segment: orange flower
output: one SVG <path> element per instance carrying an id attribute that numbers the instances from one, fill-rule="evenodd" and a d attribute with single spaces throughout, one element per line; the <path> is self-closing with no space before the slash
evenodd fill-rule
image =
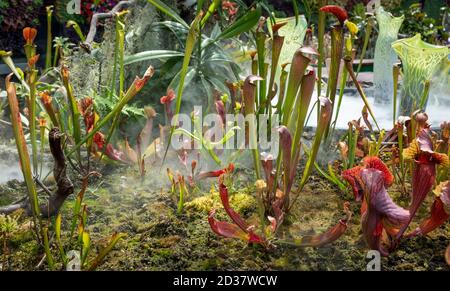
<path id="1" fill-rule="evenodd" d="M 44 91 L 44 92 L 39 93 L 39 95 L 41 98 L 41 100 L 44 104 L 45 105 L 51 104 L 52 100 L 52 98 L 48 93 L 48 91 Z"/>
<path id="2" fill-rule="evenodd" d="M 34 67 L 38 60 L 40 55 L 38 54 L 30 58 L 28 62 L 28 65 L 30 68 Z"/>
<path id="3" fill-rule="evenodd" d="M 46 119 L 44 118 L 39 118 L 39 126 L 42 127 L 46 127 Z"/>
<path id="4" fill-rule="evenodd" d="M 23 29 L 23 36 L 25 40 L 27 45 L 32 45 L 37 34 L 37 30 L 35 28 L 27 27 Z"/>

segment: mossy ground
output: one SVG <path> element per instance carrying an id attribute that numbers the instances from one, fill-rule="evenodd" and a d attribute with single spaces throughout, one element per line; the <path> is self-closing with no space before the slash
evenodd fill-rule
<path id="1" fill-rule="evenodd" d="M 350 202 L 354 214 L 347 232 L 336 243 L 320 248 L 302 248 L 280 245 L 269 251 L 257 246 L 250 246 L 241 241 L 219 237 L 212 232 L 207 221 L 207 212 L 211 207 L 218 208 L 217 219 L 226 220 L 217 191 L 216 179 L 212 179 L 188 197 L 183 214 L 177 215 L 177 198 L 167 191 L 170 187 L 165 183 L 166 177 L 150 171 L 144 181 L 137 177 L 137 172 L 130 168 L 106 168 L 102 169 L 103 177 L 91 183 L 84 200 L 88 207 L 88 228 L 92 242 L 92 257 L 107 241 L 113 232 L 124 232 L 128 236 L 118 243 L 99 268 L 101 270 L 365 270 L 367 262 L 367 247 L 362 239 L 358 203 Z M 343 216 L 342 205 L 344 201 L 352 201 L 352 196 L 338 191 L 326 181 L 314 175 L 297 202 L 280 235 L 286 238 L 321 232 L 333 225 Z M 388 258 L 382 258 L 382 270 L 450 270 L 444 259 L 444 250 L 450 242 L 450 228 L 448 223 L 426 237 L 404 240 L 396 251 Z M 16 270 L 46 269 L 46 263 L 40 264 L 44 252 L 37 247 L 32 234 L 25 226 L 9 240 L 9 269 Z M 256 223 L 256 204 L 251 173 L 239 172 L 234 176 L 234 187 L 230 191 L 232 206 L 248 220 Z M 66 251 L 77 248 L 76 239 L 68 240 L 74 198 L 70 196 L 63 209 L 63 240 Z M 16 182 L 1 187 L 0 203 L 4 204 L 16 199 L 24 189 Z M 430 195 L 419 214 L 419 218 L 426 217 L 432 199 Z M 409 199 L 399 197 L 394 188 L 393 197 L 405 204 Z M 54 257 L 58 257 L 57 247 L 53 245 Z M 14 198 L 12 189 L 17 190 Z"/>

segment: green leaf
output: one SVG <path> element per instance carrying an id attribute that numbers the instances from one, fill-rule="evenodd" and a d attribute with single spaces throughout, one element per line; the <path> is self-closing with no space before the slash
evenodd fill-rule
<path id="1" fill-rule="evenodd" d="M 103 249 L 100 252 L 97 256 L 91 263 L 90 268 L 89 266 L 89 271 L 93 271 L 99 266 L 101 262 L 107 254 L 111 252 L 112 248 L 113 249 L 120 239 L 126 237 L 126 234 L 122 233 L 116 233 L 114 234 L 113 234 L 108 245 Z"/>
<path id="2" fill-rule="evenodd" d="M 157 0 L 148 0 L 148 1 L 162 12 L 168 16 L 172 18 L 184 26 L 184 27 L 189 28 L 189 26 L 174 10 L 161 1 Z"/>
<path id="3" fill-rule="evenodd" d="M 208 9 L 205 15 L 201 21 L 201 27 L 203 28 L 207 21 L 210 17 L 210 16 L 214 14 L 217 8 L 221 3 L 221 0 L 213 0 Z M 199 14 L 201 10 L 197 10 L 197 14 Z"/>
<path id="4" fill-rule="evenodd" d="M 64 249 L 62 245 L 61 238 L 61 222 L 62 220 L 61 213 L 58 213 L 58 214 L 55 220 L 55 235 L 56 243 L 58 247 L 60 254 L 62 260 L 65 266 L 67 263 L 67 257 L 66 257 Z"/>
<path id="5" fill-rule="evenodd" d="M 256 9 L 250 10 L 231 25 L 223 30 L 223 31 L 217 39 L 217 40 L 224 39 L 228 39 L 236 36 L 244 32 L 246 32 L 253 28 L 258 22 L 262 13 L 262 9 L 258 5 Z"/>
<path id="6" fill-rule="evenodd" d="M 88 254 L 90 250 L 91 243 L 90 238 L 90 236 L 88 232 L 83 231 L 82 236 L 82 246 L 81 265 L 83 266 L 85 261 L 86 261 Z"/>
<path id="7" fill-rule="evenodd" d="M 125 56 L 124 61 L 124 65 L 128 65 L 134 63 L 139 62 L 156 59 L 161 59 L 175 57 L 179 57 L 184 56 L 184 53 L 176 51 L 164 50 L 149 50 L 151 51 L 146 51 L 134 54 L 129 56 Z"/>
<path id="8" fill-rule="evenodd" d="M 174 124 L 177 124 L 177 115 L 179 114 L 181 107 L 182 95 L 183 93 L 185 80 L 187 75 L 191 58 L 195 45 L 200 33 L 200 28 L 201 14 L 198 14 L 191 24 L 186 42 L 185 51 L 182 68 L 180 72 L 180 82 L 178 88 L 177 95 L 176 106 L 174 114 Z M 167 151 L 170 145 L 174 127 L 172 127 L 171 132 L 164 156 L 164 161 L 167 154 Z"/>
<path id="9" fill-rule="evenodd" d="M 72 27 L 75 31 L 82 42 L 83 42 L 87 39 L 86 38 L 77 22 L 73 21 L 74 20 L 69 20 L 66 24 L 66 28 Z"/>
<path id="10" fill-rule="evenodd" d="M 295 23 L 297 26 L 299 19 L 299 9 L 298 5 L 297 0 L 292 0 L 293 7 L 295 18 Z"/>

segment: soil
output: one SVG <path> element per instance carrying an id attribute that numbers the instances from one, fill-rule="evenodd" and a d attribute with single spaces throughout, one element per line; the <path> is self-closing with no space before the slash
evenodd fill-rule
<path id="1" fill-rule="evenodd" d="M 303 235 L 323 232 L 343 217 L 342 206 L 345 201 L 351 201 L 351 208 L 354 214 L 346 233 L 334 243 L 320 248 L 303 248 L 277 244 L 273 250 L 266 250 L 259 246 L 251 246 L 242 241 L 218 237 L 211 231 L 207 219 L 208 210 L 218 208 L 217 219 L 228 220 L 222 209 L 217 190 L 217 181 L 213 178 L 188 195 L 183 215 L 177 215 L 177 196 L 170 193 L 167 178 L 156 169 L 151 169 L 144 180 L 140 179 L 136 170 L 131 168 L 108 165 L 100 169 L 104 176 L 91 182 L 83 200 L 88 206 L 87 228 L 91 237 L 91 258 L 107 243 L 112 233 L 121 232 L 127 235 L 108 255 L 98 269 L 103 270 L 365 270 L 369 259 L 365 259 L 368 250 L 361 236 L 359 205 L 352 201 L 352 195 L 341 192 L 326 181 L 314 175 L 296 203 L 280 234 L 287 240 Z M 444 259 L 444 252 L 450 241 L 450 227 L 448 223 L 427 236 L 402 241 L 397 250 L 387 258 L 382 258 L 381 265 L 382 270 L 450 270 Z M 8 270 L 24 270 L 47 269 L 46 264 L 39 264 L 44 253 L 37 245 L 31 231 L 26 228 L 27 220 L 21 219 L 22 228 L 8 240 Z M 233 177 L 234 187 L 230 190 L 231 206 L 250 222 L 257 223 L 252 172 L 240 170 Z M 76 239 L 68 239 L 74 201 L 72 195 L 62 210 L 63 224 L 62 240 L 66 252 L 72 249 L 80 249 Z M 15 180 L 0 186 L 0 206 L 21 198 L 25 192 L 25 186 Z M 416 226 L 418 221 L 426 217 L 433 199 L 430 194 L 412 226 Z M 394 190 L 389 192 L 400 205 L 406 206 L 409 200 Z M 57 246 L 53 244 L 54 258 L 58 258 Z M 63 268 L 61 263 L 57 263 L 56 268 Z"/>

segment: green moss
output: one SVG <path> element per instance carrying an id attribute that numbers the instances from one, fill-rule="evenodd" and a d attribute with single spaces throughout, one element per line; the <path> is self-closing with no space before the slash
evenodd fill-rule
<path id="1" fill-rule="evenodd" d="M 191 210 L 207 214 L 211 209 L 219 209 L 223 208 L 220 198 L 219 193 L 215 192 L 210 193 L 210 194 L 196 198 L 193 200 L 185 204 L 185 208 L 188 210 Z M 238 192 L 230 195 L 230 203 L 232 208 L 236 211 L 241 214 L 245 214 L 250 212 L 254 210 L 257 204 L 256 199 L 252 196 L 246 193 L 242 192 Z"/>

